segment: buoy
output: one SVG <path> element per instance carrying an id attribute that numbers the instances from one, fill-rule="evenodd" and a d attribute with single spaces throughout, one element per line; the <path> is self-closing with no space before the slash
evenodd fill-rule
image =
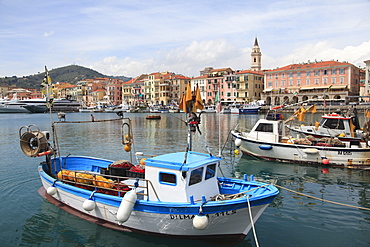
<path id="1" fill-rule="evenodd" d="M 131 146 L 128 144 L 127 143 L 124 147 L 124 150 L 127 152 L 131 151 Z"/>
<path id="2" fill-rule="evenodd" d="M 236 147 L 240 147 L 242 143 L 242 140 L 240 138 L 236 138 L 235 141 L 235 145 Z"/>
<path id="3" fill-rule="evenodd" d="M 84 210 L 89 211 L 90 211 L 94 210 L 96 205 L 95 201 L 92 200 L 92 199 L 88 199 L 83 202 L 83 206 Z"/>
<path id="4" fill-rule="evenodd" d="M 140 161 L 140 165 L 144 166 L 145 164 L 145 162 L 146 158 L 142 158 Z"/>
<path id="5" fill-rule="evenodd" d="M 53 195 L 57 193 L 57 190 L 55 186 L 50 186 L 47 190 L 47 194 L 52 196 Z"/>
<path id="6" fill-rule="evenodd" d="M 197 229 L 199 230 L 203 230 L 207 228 L 209 224 L 209 220 L 207 216 L 208 215 L 200 214 L 198 215 L 196 215 L 193 219 L 193 226 Z"/>
<path id="7" fill-rule="evenodd" d="M 326 165 L 329 164 L 329 159 L 325 158 L 323 158 L 322 161 L 322 163 Z"/>
<path id="8" fill-rule="evenodd" d="M 118 219 L 119 223 L 123 223 L 127 221 L 129 218 L 132 212 L 132 210 L 134 206 L 137 199 L 136 189 L 135 191 L 135 189 L 126 193 L 122 199 L 121 203 L 117 212 L 117 221 Z"/>
<path id="9" fill-rule="evenodd" d="M 273 147 L 270 145 L 261 145 L 258 147 L 262 150 L 271 150 Z"/>
<path id="10" fill-rule="evenodd" d="M 237 149 L 235 149 L 234 152 L 235 155 L 239 155 L 240 153 L 241 152 Z"/>

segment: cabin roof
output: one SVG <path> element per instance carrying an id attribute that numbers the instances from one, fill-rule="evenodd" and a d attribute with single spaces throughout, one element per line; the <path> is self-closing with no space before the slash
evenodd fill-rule
<path id="1" fill-rule="evenodd" d="M 216 162 L 222 159 L 220 158 L 206 154 L 190 151 L 189 151 L 187 155 L 186 162 L 187 163 L 183 164 L 185 157 L 186 152 L 181 152 L 165 154 L 161 155 L 151 158 L 146 159 L 146 165 L 149 166 L 177 170 L 187 171 L 190 169 L 196 168 L 209 163 Z"/>

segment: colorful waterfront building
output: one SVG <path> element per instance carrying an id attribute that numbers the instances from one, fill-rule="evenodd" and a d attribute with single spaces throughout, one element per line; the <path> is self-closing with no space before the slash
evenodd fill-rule
<path id="1" fill-rule="evenodd" d="M 345 99 L 349 96 L 359 95 L 360 85 L 360 69 L 357 67 L 347 62 L 340 62 L 334 61 L 319 61 L 287 65 L 283 67 L 271 70 L 264 71 L 264 91 L 262 98 L 268 105 L 279 105 L 285 103 L 295 103 L 311 99 Z"/>

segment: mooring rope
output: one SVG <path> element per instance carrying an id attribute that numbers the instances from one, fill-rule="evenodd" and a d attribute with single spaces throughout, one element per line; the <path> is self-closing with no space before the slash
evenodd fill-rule
<path id="1" fill-rule="evenodd" d="M 358 209 L 366 210 L 370 211 L 370 208 L 368 208 L 356 206 L 340 203 L 328 200 L 319 198 L 302 193 L 296 191 L 280 186 L 276 184 L 273 185 L 281 189 L 283 189 L 296 194 L 310 198 L 317 200 L 334 204 L 342 206 L 350 207 Z"/>
<path id="2" fill-rule="evenodd" d="M 247 201 L 248 205 L 248 208 L 250 219 L 251 224 L 254 237 L 255 241 L 257 247 L 259 247 L 259 245 L 255 229 L 254 224 L 253 218 L 252 215 L 251 208 L 249 200 L 249 196 L 246 196 Z"/>

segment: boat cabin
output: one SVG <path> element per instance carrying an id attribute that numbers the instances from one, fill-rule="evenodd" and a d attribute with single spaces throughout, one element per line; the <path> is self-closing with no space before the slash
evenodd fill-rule
<path id="1" fill-rule="evenodd" d="M 344 117 L 337 114 L 327 114 L 322 117 L 322 119 L 320 123 L 320 127 L 325 128 L 326 130 L 323 131 L 328 131 L 327 129 L 333 130 L 333 131 L 338 130 L 344 132 L 346 136 L 355 137 L 355 133 L 358 126 L 357 120 L 353 117 Z"/>
<path id="2" fill-rule="evenodd" d="M 149 189 L 149 197 L 152 201 L 158 194 L 158 198 L 162 201 L 181 202 L 188 202 L 201 200 L 203 195 L 208 200 L 218 194 L 219 194 L 219 188 L 217 180 L 217 168 L 221 159 L 210 155 L 191 151 L 187 152 L 182 152 L 166 154 L 146 159 L 145 163 L 145 179 L 150 180 L 155 190 Z"/>
<path id="3" fill-rule="evenodd" d="M 259 119 L 252 129 L 248 134 L 243 133 L 243 134 L 248 136 L 248 138 L 252 138 L 261 141 L 273 143 L 279 142 L 281 137 L 285 136 L 285 126 L 283 120 L 276 121 L 264 119 Z"/>

